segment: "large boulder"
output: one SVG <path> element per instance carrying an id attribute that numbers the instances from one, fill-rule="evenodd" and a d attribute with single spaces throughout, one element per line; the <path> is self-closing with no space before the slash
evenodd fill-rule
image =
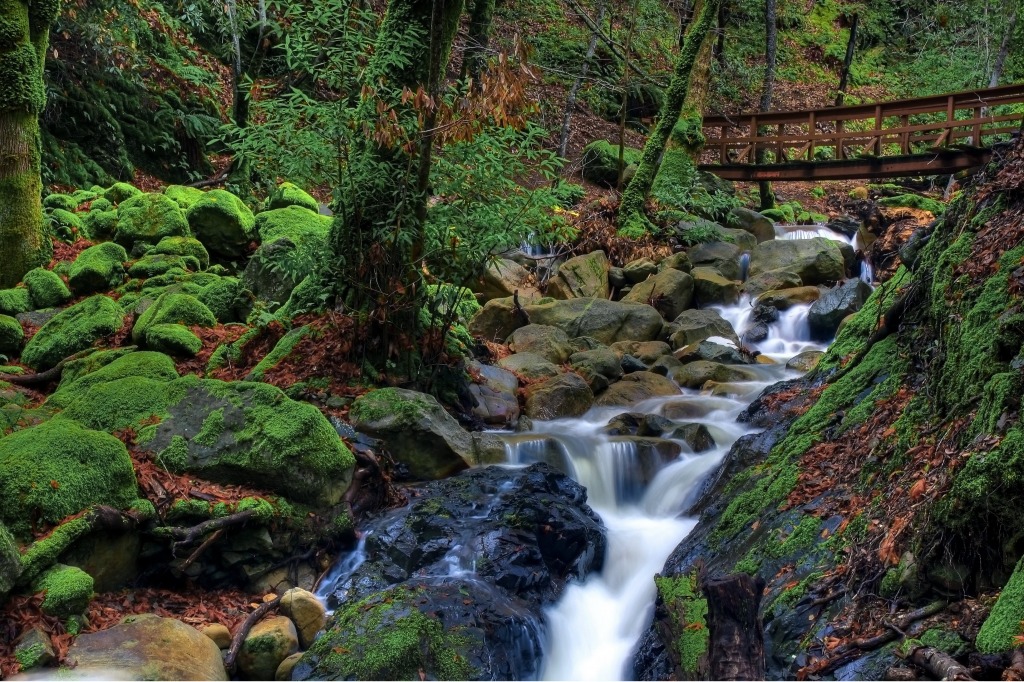
<path id="1" fill-rule="evenodd" d="M 633 303 L 608 301 L 603 299 L 577 298 L 564 301 L 557 301 L 524 306 L 531 323 L 559 327 L 570 337 L 589 336 L 604 344 L 609 344 L 622 340 L 653 340 L 660 337 L 663 323 L 661 315 L 651 306 Z"/>
<path id="2" fill-rule="evenodd" d="M 544 379 L 558 376 L 562 371 L 559 367 L 544 357 L 535 353 L 525 352 L 508 356 L 498 361 L 498 366 L 502 369 L 528 380 Z"/>
<path id="3" fill-rule="evenodd" d="M 555 364 L 563 364 L 572 353 L 572 348 L 569 344 L 569 339 L 566 333 L 557 327 L 535 324 L 530 324 L 515 330 L 506 341 L 513 353 L 535 353 Z"/>
<path id="4" fill-rule="evenodd" d="M 114 334 L 121 329 L 124 317 L 122 310 L 114 300 L 104 295 L 95 295 L 60 312 L 45 323 L 25 346 L 21 358 L 23 362 L 39 370 L 49 369 L 70 355 L 89 348 L 99 339 Z"/>
<path id="5" fill-rule="evenodd" d="M 357 430 L 383 440 L 393 458 L 407 467 L 411 477 L 420 480 L 430 480 L 446 477 L 468 467 L 470 462 L 475 460 L 475 442 L 471 434 L 464 429 L 444 409 L 433 396 L 405 389 L 385 388 L 371 391 L 357 399 L 351 407 L 349 415 L 353 427 Z"/>
<path id="6" fill-rule="evenodd" d="M 525 414 L 532 419 L 549 420 L 567 417 L 577 417 L 583 414 L 590 408 L 594 401 L 592 390 L 583 378 L 571 371 L 559 376 L 528 386 L 526 390 Z"/>
<path id="7" fill-rule="evenodd" d="M 123 246 L 110 242 L 105 242 L 88 248 L 81 252 L 72 264 L 68 273 L 68 283 L 72 291 L 79 295 L 108 290 L 121 284 L 125 276 L 124 263 L 129 257 Z"/>
<path id="8" fill-rule="evenodd" d="M 251 211 L 242 200 L 229 192 L 217 189 L 209 191 L 189 207 L 186 216 L 193 233 L 203 244 L 210 253 L 226 258 L 236 258 L 244 255 L 255 236 L 255 219 Z"/>
<path id="9" fill-rule="evenodd" d="M 758 375 L 751 370 L 742 367 L 723 364 L 705 360 L 699 360 L 685 364 L 672 372 L 672 379 L 678 384 L 686 388 L 698 389 L 702 387 L 708 382 L 731 382 L 754 381 L 758 380 Z"/>
<path id="10" fill-rule="evenodd" d="M 799 286 L 790 288 L 771 290 L 759 295 L 755 300 L 755 305 L 767 307 L 780 311 L 787 310 L 796 305 L 812 303 L 818 300 L 822 292 L 817 286 Z"/>
<path id="11" fill-rule="evenodd" d="M 283 593 L 279 611 L 293 622 L 298 636 L 300 646 L 304 649 L 309 647 L 313 642 L 317 633 L 325 626 L 327 618 L 326 610 L 323 604 L 312 592 L 299 588 L 293 588 Z"/>
<path id="12" fill-rule="evenodd" d="M 24 274 L 23 281 L 29 292 L 33 309 L 41 309 L 54 307 L 62 305 L 71 299 L 72 295 L 68 288 L 57 274 L 43 268 L 36 268 Z"/>
<path id="13" fill-rule="evenodd" d="M 512 372 L 503 368 L 480 363 L 474 360 L 468 363 L 467 369 L 474 380 L 468 387 L 477 404 L 472 409 L 473 414 L 478 417 L 486 424 L 497 426 L 503 426 L 516 423 L 520 414 L 520 410 L 516 393 L 518 389 L 518 380 Z"/>
<path id="14" fill-rule="evenodd" d="M 471 287 L 472 291 L 481 295 L 485 301 L 497 298 L 510 297 L 518 291 L 522 295 L 527 289 L 531 274 L 529 270 L 515 261 L 503 258 L 497 258 L 488 262 L 482 275 Z"/>
<path id="15" fill-rule="evenodd" d="M 469 332 L 488 341 L 502 342 L 514 331 L 530 322 L 520 313 L 516 311 L 513 297 L 509 296 L 502 298 L 495 298 L 487 301 L 483 307 L 474 314 L 468 325 Z M 538 301 L 539 297 L 520 295 L 519 299 L 520 305 Z"/>
<path id="16" fill-rule="evenodd" d="M 808 320 L 812 337 L 819 340 L 830 340 L 835 334 L 841 321 L 847 316 L 860 310 L 872 292 L 872 288 L 860 279 L 853 279 L 826 292 L 811 305 L 808 314 Z"/>
<path id="17" fill-rule="evenodd" d="M 776 270 L 761 273 L 746 280 L 741 287 L 741 292 L 749 296 L 754 297 L 771 290 L 798 287 L 802 285 L 802 279 L 795 273 L 784 270 Z"/>
<path id="18" fill-rule="evenodd" d="M 661 375 L 650 372 L 641 371 L 628 374 L 612 385 L 598 397 L 594 404 L 601 406 L 621 406 L 632 405 L 640 401 L 654 397 L 675 395 L 679 394 L 679 388 L 674 382 Z"/>
<path id="19" fill-rule="evenodd" d="M 0 314 L 0 354 L 9 358 L 15 357 L 20 354 L 24 338 L 24 331 L 20 323 L 16 318 Z"/>
<path id="20" fill-rule="evenodd" d="M 149 336 L 154 326 L 172 324 L 177 325 L 210 327 L 216 324 L 216 318 L 210 309 L 193 296 L 183 293 L 167 292 L 160 295 L 137 319 L 132 330 L 132 340 L 137 343 L 150 343 Z"/>
<path id="21" fill-rule="evenodd" d="M 184 212 L 176 201 L 164 194 L 145 193 L 136 195 L 120 204 L 118 209 L 114 238 L 116 242 L 128 249 L 145 244 L 154 245 L 165 237 L 191 237 L 191 231 Z"/>
<path id="22" fill-rule="evenodd" d="M 775 231 L 773 222 L 761 214 L 755 211 L 742 207 L 736 207 L 731 210 L 730 215 L 732 219 L 731 224 L 753 235 L 759 243 L 775 239 Z"/>
<path id="23" fill-rule="evenodd" d="M 846 277 L 846 260 L 839 242 L 820 237 L 809 239 L 779 240 L 766 241 L 758 245 L 751 254 L 750 273 L 751 277 L 770 271 L 785 270 L 797 274 L 803 283 L 809 285 L 835 282 Z"/>
<path id="24" fill-rule="evenodd" d="M 731 324 L 722 317 L 717 311 L 710 309 L 691 309 L 680 314 L 670 325 L 670 341 L 672 348 L 680 348 L 716 335 L 729 339 L 738 343 L 739 339 Z"/>
<path id="25" fill-rule="evenodd" d="M 652 305 L 667 320 L 672 320 L 691 306 L 693 300 L 694 282 L 690 275 L 674 268 L 665 268 L 660 272 L 633 286 L 631 290 L 622 300 L 628 302 L 642 303 Z"/>
<path id="26" fill-rule="evenodd" d="M 136 480 L 131 460 L 123 443 L 111 435 L 88 429 L 70 419 L 55 417 L 36 426 L 16 431 L 0 439 L 0 520 L 18 536 L 26 535 L 32 523 L 55 524 L 93 504 L 103 504 L 118 508 L 127 508 L 136 498 Z"/>
<path id="27" fill-rule="evenodd" d="M 620 361 L 620 356 L 610 349 L 602 347 L 595 349 L 577 352 L 570 356 L 569 363 L 573 368 L 586 374 L 600 375 L 609 380 L 615 380 L 622 376 L 623 372 Z"/>
<path id="28" fill-rule="evenodd" d="M 690 272 L 693 278 L 696 303 L 701 306 L 718 305 L 724 304 L 729 305 L 737 302 L 739 298 L 739 292 L 740 282 L 723 276 L 717 269 L 706 267 L 696 267 Z"/>
<path id="29" fill-rule="evenodd" d="M 47 400 L 47 405 L 59 408 L 65 408 L 83 397 L 88 390 L 94 386 L 128 377 L 143 377 L 159 381 L 172 381 L 179 376 L 173 361 L 165 354 L 149 351 L 138 351 L 119 356 L 108 362 L 84 373 L 77 373 L 64 377 L 56 390 Z"/>
<path id="30" fill-rule="evenodd" d="M 644 281 L 649 277 L 658 271 L 658 264 L 649 258 L 643 257 L 629 262 L 621 268 L 624 279 L 631 284 L 636 284 Z"/>
<path id="31" fill-rule="evenodd" d="M 584 298 L 608 298 L 610 289 L 608 275 L 610 265 L 604 251 L 595 251 L 590 253 L 574 257 L 562 263 L 557 272 L 549 281 L 547 294 L 557 299 Z"/>
<path id="32" fill-rule="evenodd" d="M 185 257 L 194 257 L 199 264 L 200 269 L 206 269 L 210 263 L 209 253 L 200 241 L 192 237 L 180 236 L 163 237 L 151 250 L 147 251 L 147 255 L 161 255 Z"/>
<path id="33" fill-rule="evenodd" d="M 287 616 L 276 616 L 259 621 L 252 629 L 243 642 L 237 659 L 239 670 L 246 679 L 257 680 L 268 680 L 273 679 L 279 665 L 285 658 L 298 651 L 299 644 L 298 635 L 294 624 Z"/>
<path id="34" fill-rule="evenodd" d="M 740 263 L 741 249 L 734 244 L 718 241 L 699 244 L 692 247 L 687 251 L 688 259 L 694 268 L 704 267 L 713 269 L 726 278 L 732 280 L 740 279 L 741 273 Z"/>
<path id="35" fill-rule="evenodd" d="M 582 155 L 582 177 L 592 183 L 614 188 L 618 182 L 619 174 L 619 163 L 620 147 L 604 140 L 597 140 L 587 145 L 584 149 Z M 634 148 L 627 147 L 622 151 L 623 155 L 624 172 L 629 173 L 629 166 L 634 166 L 640 162 L 642 151 Z"/>
<path id="36" fill-rule="evenodd" d="M 290 205 L 261 213 L 255 217 L 255 225 L 261 244 L 250 260 L 242 276 L 242 284 L 260 300 L 280 305 L 287 301 L 295 287 L 312 272 L 319 256 L 327 249 L 328 234 L 333 219 L 297 205 Z"/>
<path id="37" fill-rule="evenodd" d="M 66 661 L 73 668 L 62 675 L 70 679 L 179 680 L 228 680 L 220 650 L 213 641 L 194 628 L 180 621 L 151 614 L 142 614 L 125 617 L 119 625 L 97 632 L 80 635 L 69 648 Z"/>
<path id="38" fill-rule="evenodd" d="M 267 208 L 273 210 L 293 206 L 300 207 L 318 214 L 319 208 L 319 204 L 316 199 L 294 184 L 286 181 L 281 184 L 270 195 L 267 200 Z"/>

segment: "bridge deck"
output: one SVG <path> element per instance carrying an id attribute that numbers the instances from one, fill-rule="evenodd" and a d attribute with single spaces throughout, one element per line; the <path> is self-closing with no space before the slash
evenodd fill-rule
<path id="1" fill-rule="evenodd" d="M 1024 83 L 982 90 L 967 91 L 892 102 L 784 112 L 767 112 L 705 117 L 703 125 L 707 141 L 701 169 L 731 180 L 803 180 L 881 178 L 923 174 L 945 174 L 981 166 L 990 158 L 987 147 L 1021 129 L 1021 108 L 1009 106 L 1024 103 Z"/>

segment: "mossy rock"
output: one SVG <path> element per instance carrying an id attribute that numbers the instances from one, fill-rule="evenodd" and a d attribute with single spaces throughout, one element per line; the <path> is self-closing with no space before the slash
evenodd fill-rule
<path id="1" fill-rule="evenodd" d="M 115 357 L 112 361 L 84 374 L 78 373 L 72 381 L 67 380 L 69 363 L 64 372 L 65 377 L 61 382 L 57 391 L 53 393 L 47 401 L 47 405 L 65 408 L 81 398 L 94 386 L 129 377 L 140 377 L 165 382 L 177 379 L 179 375 L 171 358 L 161 352 L 145 351 L 138 351 Z M 74 362 L 81 363 L 87 362 L 89 357 Z M 107 351 L 94 354 L 100 355 L 117 351 Z"/>
<path id="2" fill-rule="evenodd" d="M 42 201 L 42 205 L 44 209 L 61 209 L 67 211 L 74 211 L 80 203 L 78 199 L 66 194 L 56 193 L 46 196 Z"/>
<path id="3" fill-rule="evenodd" d="M 49 320 L 29 341 L 22 354 L 22 362 L 40 370 L 49 369 L 65 358 L 90 347 L 100 338 L 114 334 L 122 327 L 124 315 L 120 307 L 113 299 L 103 295 L 95 295 L 62 311 Z"/>
<path id="4" fill-rule="evenodd" d="M 38 578 L 32 587 L 33 592 L 45 592 L 41 607 L 42 613 L 63 619 L 84 614 L 93 596 L 94 580 L 89 574 L 76 567 L 58 564 L 50 568 Z"/>
<path id="5" fill-rule="evenodd" d="M 1017 565 L 1009 581 L 1002 591 L 989 616 L 982 625 L 976 640 L 977 649 L 984 653 L 996 653 L 1012 651 L 1019 646 L 1014 639 L 1022 633 L 1020 624 L 1024 617 L 1024 558 Z"/>
<path id="6" fill-rule="evenodd" d="M 126 275 L 123 265 L 128 259 L 128 254 L 122 246 L 111 242 L 105 242 L 88 248 L 80 253 L 70 268 L 68 279 L 68 283 L 72 291 L 79 295 L 108 290 L 120 285 Z"/>
<path id="7" fill-rule="evenodd" d="M 103 504 L 118 508 L 127 508 L 136 497 L 137 484 L 131 460 L 123 443 L 111 435 L 88 429 L 72 420 L 59 416 L 36 426 L 15 432 L 0 439 L 0 520 L 18 536 L 28 537 L 31 522 L 53 524 L 94 504 Z"/>
<path id="8" fill-rule="evenodd" d="M 90 212 L 83 217 L 83 232 L 86 237 L 95 241 L 108 239 L 112 238 L 116 230 L 118 214 L 116 210 L 95 210 Z"/>
<path id="9" fill-rule="evenodd" d="M 32 307 L 29 291 L 25 288 L 13 288 L 0 290 L 0 314 L 9 315 L 15 315 L 30 311 Z"/>
<path id="10" fill-rule="evenodd" d="M 33 309 L 40 309 L 56 307 L 64 304 L 72 298 L 72 294 L 61 278 L 57 274 L 43 268 L 36 268 L 25 274 L 23 281 L 29 293 Z"/>
<path id="11" fill-rule="evenodd" d="M 190 236 L 191 232 L 183 211 L 175 201 L 164 194 L 147 193 L 134 196 L 123 202 L 118 209 L 118 217 L 114 238 L 116 242 L 129 249 L 139 244 L 155 244 L 165 237 L 172 236 Z"/>
<path id="12" fill-rule="evenodd" d="M 164 190 L 164 195 L 176 202 L 183 211 L 186 211 L 204 196 L 204 192 L 197 188 L 179 185 L 169 185 Z"/>
<path id="13" fill-rule="evenodd" d="M 904 207 L 927 211 L 936 216 L 942 215 L 946 209 L 946 205 L 940 201 L 916 194 L 899 194 L 901 195 L 881 198 L 877 201 L 878 205 L 886 207 Z"/>
<path id="14" fill-rule="evenodd" d="M 89 212 L 109 211 L 114 209 L 114 205 L 107 199 L 100 196 L 89 202 Z"/>
<path id="15" fill-rule="evenodd" d="M 15 357 L 19 354 L 24 338 L 24 332 L 19 322 L 15 318 L 5 315 L 0 315 L 0 354 L 11 358 Z"/>
<path id="16" fill-rule="evenodd" d="M 4 603 L 6 595 L 13 589 L 22 571 L 21 558 L 17 543 L 5 524 L 0 521 L 0 606 Z"/>
<path id="17" fill-rule="evenodd" d="M 67 362 L 62 371 L 58 391 L 68 386 L 79 378 L 97 370 L 113 362 L 118 359 L 136 351 L 136 347 L 130 346 L 122 348 L 106 349 L 91 349 L 81 352 Z"/>
<path id="18" fill-rule="evenodd" d="M 202 287 L 196 298 L 209 308 L 219 322 L 223 323 L 244 321 L 247 310 L 251 307 L 246 300 L 252 296 L 246 293 L 240 281 L 233 277 L 219 277 L 214 281 Z"/>
<path id="19" fill-rule="evenodd" d="M 166 411 L 161 424 L 144 427 L 139 436 L 143 448 L 153 453 L 155 460 L 176 473 L 188 472 L 218 483 L 249 485 L 278 493 L 291 499 L 318 505 L 337 503 L 351 482 L 354 459 L 326 418 L 313 406 L 291 400 L 275 386 L 252 382 L 224 382 L 188 376 L 162 385 L 166 393 Z M 154 398 L 154 409 L 162 409 L 159 398 Z"/>
<path id="20" fill-rule="evenodd" d="M 147 254 L 162 254 L 174 256 L 192 256 L 199 262 L 200 269 L 204 270 L 209 267 L 210 261 L 209 253 L 200 241 L 192 237 L 176 236 L 162 238 Z"/>
<path id="21" fill-rule="evenodd" d="M 312 272 L 320 255 L 326 251 L 331 218 L 319 215 L 299 206 L 289 206 L 260 213 L 256 218 L 256 227 L 262 244 L 250 260 L 242 277 L 243 285 L 259 299 L 280 304 L 286 301 L 296 286 Z"/>
<path id="22" fill-rule="evenodd" d="M 268 209 L 272 210 L 292 206 L 296 206 L 304 208 L 316 213 L 319 209 L 319 204 L 316 199 L 291 182 L 284 182 L 268 197 L 267 204 Z"/>
<path id="23" fill-rule="evenodd" d="M 173 324 L 153 324 L 146 328 L 145 342 L 148 347 L 156 351 L 176 356 L 193 357 L 199 353 L 202 348 L 202 341 L 184 325 Z"/>
<path id="24" fill-rule="evenodd" d="M 148 278 L 165 274 L 174 268 L 187 271 L 198 271 L 200 267 L 199 261 L 191 256 L 180 256 L 148 253 L 130 266 L 128 270 L 128 275 L 133 278 Z"/>
<path id="25" fill-rule="evenodd" d="M 584 179 L 596 184 L 612 187 L 616 186 L 619 174 L 619 146 L 604 140 L 597 140 L 589 144 L 584 148 L 582 156 L 582 172 Z M 642 155 L 642 150 L 627 147 L 623 154 L 624 174 L 629 166 L 636 166 L 640 162 Z"/>
<path id="26" fill-rule="evenodd" d="M 132 197 L 142 194 L 141 190 L 127 183 L 122 182 L 118 182 L 103 192 L 103 198 L 116 205 L 121 203 Z"/>
<path id="27" fill-rule="evenodd" d="M 245 254 L 251 241 L 255 239 L 255 218 L 250 210 L 241 199 L 224 190 L 213 190 L 206 193 L 187 210 L 187 220 L 196 238 L 200 240 L 210 253 L 227 258 L 237 258 Z"/>
<path id="28" fill-rule="evenodd" d="M 58 239 L 69 243 L 73 241 L 77 235 L 82 233 L 83 229 L 82 219 L 74 213 L 63 209 L 51 209 L 47 215 L 47 226 L 49 234 Z"/>
<path id="29" fill-rule="evenodd" d="M 205 327 L 210 327 L 216 324 L 214 313 L 196 298 L 187 294 L 168 292 L 161 295 L 137 320 L 132 331 L 132 340 L 137 343 L 143 343 L 147 342 L 146 336 L 149 328 L 155 325 L 174 324 L 189 326 L 195 325 Z"/>
<path id="30" fill-rule="evenodd" d="M 62 413 L 63 417 L 74 420 L 89 428 L 112 433 L 125 428 L 140 429 L 143 421 L 164 415 L 169 405 L 177 397 L 169 388 L 169 382 L 140 376 L 129 376 L 95 384 L 77 393 Z"/>

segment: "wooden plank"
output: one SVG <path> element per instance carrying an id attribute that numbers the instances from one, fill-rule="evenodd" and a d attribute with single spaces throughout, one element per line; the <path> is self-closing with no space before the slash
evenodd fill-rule
<path id="1" fill-rule="evenodd" d="M 794 163 L 759 166 L 746 164 L 712 165 L 699 165 L 700 169 L 714 174 L 725 179 L 739 181 L 754 181 L 767 180 L 775 182 L 785 181 L 832 180 L 884 178 L 917 175 L 933 175 L 948 174 L 979 167 L 987 163 L 991 155 L 990 150 L 979 150 L 975 152 L 943 150 L 936 154 L 853 159 L 842 161 L 826 161 L 811 163 Z"/>

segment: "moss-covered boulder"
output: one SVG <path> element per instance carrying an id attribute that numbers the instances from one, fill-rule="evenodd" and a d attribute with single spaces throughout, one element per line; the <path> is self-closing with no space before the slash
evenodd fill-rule
<path id="1" fill-rule="evenodd" d="M 256 227 L 262 244 L 250 260 L 242 277 L 243 285 L 260 300 L 283 304 L 297 285 L 311 273 L 320 254 L 325 253 L 331 218 L 294 205 L 260 213 L 256 218 Z"/>
<path id="2" fill-rule="evenodd" d="M 200 269 L 204 270 L 209 267 L 210 261 L 209 253 L 200 241 L 193 237 L 181 236 L 169 236 L 160 240 L 147 254 L 160 254 L 172 256 L 189 256 L 194 258 L 198 261 Z"/>
<path id="3" fill-rule="evenodd" d="M 128 183 L 119 182 L 114 184 L 103 192 L 103 198 L 116 205 L 121 203 L 132 197 L 142 194 L 142 191 Z"/>
<path id="4" fill-rule="evenodd" d="M 132 340 L 137 343 L 148 343 L 147 335 L 151 327 L 158 325 L 173 324 L 189 326 L 195 325 L 205 327 L 215 326 L 216 318 L 210 309 L 193 296 L 181 293 L 168 292 L 163 294 L 139 316 L 132 330 Z"/>
<path id="5" fill-rule="evenodd" d="M 0 520 L 18 536 L 27 536 L 31 523 L 55 524 L 93 504 L 104 504 L 119 508 L 127 508 L 137 496 L 137 485 L 131 460 L 123 443 L 111 435 L 88 429 L 73 420 L 56 417 L 39 425 L 15 432 L 0 439 Z"/>
<path id="6" fill-rule="evenodd" d="M 805 285 L 823 284 L 837 281 L 846 277 L 846 266 L 845 257 L 838 242 L 820 237 L 810 239 L 776 240 L 762 242 L 752 251 L 749 274 L 753 277 L 765 272 L 783 270 L 797 274 Z"/>
<path id="7" fill-rule="evenodd" d="M 158 386 L 145 385 L 152 393 L 150 411 L 162 415 L 162 422 L 140 429 L 139 442 L 166 468 L 179 473 L 189 472 L 215 482 L 248 485 L 278 493 L 291 499 L 319 505 L 336 503 L 347 489 L 352 477 L 354 459 L 326 418 L 313 406 L 291 400 L 275 387 L 255 382 L 224 382 L 187 376 L 168 383 L 136 378 L 119 382 L 136 381 L 136 387 L 126 383 L 119 389 L 124 393 L 140 390 L 144 381 Z M 92 401 L 91 393 L 111 384 L 101 384 L 86 393 L 84 411 Z"/>
<path id="8" fill-rule="evenodd" d="M 121 284 L 125 275 L 124 262 L 128 260 L 128 254 L 121 245 L 111 242 L 105 242 L 88 248 L 81 252 L 72 264 L 68 274 L 68 283 L 72 291 L 79 295 L 108 290 Z"/>
<path id="9" fill-rule="evenodd" d="M 0 314 L 0 354 L 11 358 L 15 357 L 19 354 L 24 338 L 24 332 L 19 322 L 15 318 L 5 315 Z"/>
<path id="10" fill-rule="evenodd" d="M 169 198 L 175 201 L 183 211 L 186 211 L 204 196 L 204 192 L 197 188 L 179 185 L 169 185 L 164 190 L 164 194 Z"/>
<path id="11" fill-rule="evenodd" d="M 102 210 L 98 209 L 89 212 L 82 218 L 83 232 L 85 237 L 94 241 L 104 240 L 112 238 L 116 230 L 117 222 L 117 210 Z"/>
<path id="12" fill-rule="evenodd" d="M 22 287 L 13 288 L 0 290 L 0 314 L 9 315 L 11 316 L 27 312 L 32 309 L 31 299 L 28 290 Z"/>
<path id="13" fill-rule="evenodd" d="M 147 193 L 134 196 L 120 204 L 114 238 L 116 242 L 130 249 L 139 244 L 157 244 L 163 237 L 174 236 L 190 236 L 190 229 L 184 213 L 176 201 L 163 194 Z"/>
<path id="14" fill-rule="evenodd" d="M 74 420 L 89 428 L 112 433 L 127 428 L 140 429 L 144 421 L 150 421 L 165 414 L 169 406 L 178 396 L 165 381 L 141 376 L 127 376 L 95 384 L 79 392 L 74 393 L 74 399 L 69 401 L 62 413 L 63 417 Z"/>
<path id="15" fill-rule="evenodd" d="M 609 292 L 609 279 L 608 274 L 610 265 L 604 252 L 599 250 L 571 258 L 561 265 L 549 282 L 548 294 L 555 299 L 566 299 L 579 297 L 608 298 Z"/>
<path id="16" fill-rule="evenodd" d="M 353 428 L 383 440 L 394 459 L 408 467 L 410 475 L 415 479 L 431 480 L 445 477 L 468 467 L 468 461 L 474 461 L 474 439 L 443 408 L 433 396 L 405 389 L 385 388 L 371 391 L 356 400 L 349 411 Z"/>
<path id="17" fill-rule="evenodd" d="M 202 287 L 201 291 L 196 294 L 196 298 L 209 308 L 219 322 L 223 323 L 244 321 L 247 312 L 251 307 L 251 294 L 245 290 L 240 281 L 233 277 L 220 277 L 214 281 Z"/>
<path id="18" fill-rule="evenodd" d="M 70 381 L 62 380 L 57 391 L 53 393 L 47 401 L 48 405 L 60 408 L 65 408 L 85 395 L 88 390 L 94 386 L 128 377 L 139 377 L 166 382 L 179 378 L 172 359 L 163 353 L 148 351 L 139 351 L 120 356 L 88 373 L 78 375 Z"/>
<path id="19" fill-rule="evenodd" d="M 1024 620 L 1024 559 L 1020 559 L 1009 581 L 1002 591 L 988 618 L 984 622 L 976 639 L 976 645 L 982 653 L 996 653 L 1012 651 L 1020 646 L 1016 639 L 1021 633 L 1020 623 Z"/>
<path id="20" fill-rule="evenodd" d="M 619 175 L 619 159 L 620 147 L 604 140 L 598 140 L 589 144 L 584 148 L 582 158 L 582 172 L 584 179 L 596 184 L 612 187 L 616 186 Z M 636 166 L 640 161 L 642 154 L 641 150 L 627 147 L 623 153 L 624 172 L 628 171 L 630 166 Z"/>
<path id="21" fill-rule="evenodd" d="M 192 357 L 199 353 L 202 348 L 202 340 L 183 325 L 171 323 L 172 324 L 153 324 L 147 328 L 145 338 L 147 347 L 159 352 L 177 356 Z"/>
<path id="22" fill-rule="evenodd" d="M 33 309 L 41 309 L 61 306 L 72 298 L 72 293 L 57 274 L 43 268 L 36 268 L 25 274 L 23 281 L 29 293 Z"/>
<path id="23" fill-rule="evenodd" d="M 89 574 L 76 567 L 58 564 L 51 567 L 36 580 L 32 587 L 33 592 L 44 592 L 44 598 L 40 608 L 45 614 L 64 619 L 84 613 L 93 595 L 94 580 Z"/>
<path id="24" fill-rule="evenodd" d="M 198 271 L 200 267 L 199 261 L 195 257 L 148 253 L 129 267 L 127 272 L 130 278 L 144 279 L 166 274 L 172 271 Z"/>
<path id="25" fill-rule="evenodd" d="M 20 555 L 16 541 L 4 523 L 0 522 L 0 606 L 4 602 L 6 595 L 13 589 L 22 571 Z"/>
<path id="26" fill-rule="evenodd" d="M 221 653 L 214 641 L 191 626 L 172 618 L 164 618 L 150 613 L 125 617 L 120 624 L 108 629 L 81 635 L 74 641 L 67 654 L 67 663 L 73 667 L 76 675 L 106 678 L 114 671 L 128 679 L 167 680 L 228 680 Z"/>
<path id="27" fill-rule="evenodd" d="M 134 346 L 122 347 L 124 348 L 106 349 L 95 349 L 83 351 L 65 363 L 58 386 L 58 390 L 67 386 L 79 378 L 97 370 L 137 350 Z"/>
<path id="28" fill-rule="evenodd" d="M 589 336 L 604 344 L 609 344 L 619 341 L 640 341 L 655 340 L 661 336 L 663 321 L 659 312 L 648 305 L 591 298 L 574 298 L 563 301 L 555 301 L 524 306 L 530 321 L 535 324 L 555 326 L 563 330 L 570 337 Z"/>
<path id="29" fill-rule="evenodd" d="M 61 209 L 67 211 L 74 211 L 79 204 L 78 200 L 70 195 L 59 193 L 52 193 L 43 198 L 42 205 L 44 209 Z"/>
<path id="30" fill-rule="evenodd" d="M 22 362 L 40 370 L 48 369 L 73 354 L 91 347 L 97 340 L 115 333 L 122 327 L 124 315 L 120 307 L 113 299 L 103 295 L 95 295 L 60 312 L 43 325 L 27 344 L 22 354 Z"/>
<path id="31" fill-rule="evenodd" d="M 283 660 L 298 651 L 298 636 L 294 623 L 284 615 L 263 619 L 254 626 L 244 640 L 238 656 L 238 667 L 245 679 L 260 680 L 269 680 L 274 678 L 278 667 Z"/>
<path id="32" fill-rule="evenodd" d="M 63 241 L 68 242 L 74 241 L 75 237 L 83 231 L 83 224 L 81 218 L 73 212 L 61 209 L 53 209 L 47 212 L 46 219 L 46 225 L 49 235 Z"/>
<path id="33" fill-rule="evenodd" d="M 241 199 L 224 190 L 213 190 L 206 193 L 189 208 L 186 215 L 189 224 L 196 238 L 200 240 L 210 253 L 226 258 L 236 258 L 245 254 L 249 245 L 255 238 L 255 218 L 250 210 Z"/>
<path id="34" fill-rule="evenodd" d="M 319 209 L 319 204 L 317 200 L 297 186 L 289 182 L 284 182 L 268 197 L 267 204 L 268 209 L 278 209 L 290 206 L 298 206 L 317 213 Z"/>

